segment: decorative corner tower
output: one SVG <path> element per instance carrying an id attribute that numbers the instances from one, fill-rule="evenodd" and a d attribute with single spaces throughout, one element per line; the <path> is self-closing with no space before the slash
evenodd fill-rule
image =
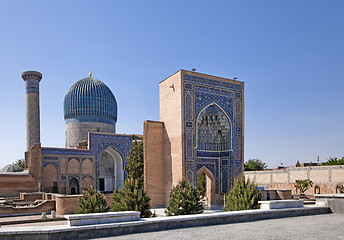
<path id="1" fill-rule="evenodd" d="M 26 84 L 26 95 L 25 93 L 26 99 L 26 122 L 27 144 L 27 151 L 36 143 L 40 143 L 40 121 L 39 98 L 39 84 L 42 78 L 42 73 L 35 71 L 25 71 L 21 75 Z"/>

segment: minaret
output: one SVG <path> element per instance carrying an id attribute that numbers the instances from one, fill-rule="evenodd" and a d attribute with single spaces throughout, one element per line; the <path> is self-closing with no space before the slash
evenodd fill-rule
<path id="1" fill-rule="evenodd" d="M 39 98 L 39 83 L 42 78 L 42 73 L 35 71 L 25 71 L 21 75 L 26 84 L 26 95 L 25 93 L 26 101 L 26 122 L 27 144 L 27 151 L 36 143 L 40 143 L 40 121 Z"/>

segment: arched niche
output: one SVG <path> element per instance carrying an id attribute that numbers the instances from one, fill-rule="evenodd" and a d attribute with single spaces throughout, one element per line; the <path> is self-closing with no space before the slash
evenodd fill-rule
<path id="1" fill-rule="evenodd" d="M 99 190 L 103 192 L 112 192 L 119 189 L 123 187 L 124 178 L 124 174 L 123 159 L 120 153 L 113 148 L 109 147 L 100 155 L 99 166 Z"/>
<path id="2" fill-rule="evenodd" d="M 77 179 L 74 177 L 72 177 L 69 182 L 69 190 L 70 194 L 74 195 L 75 194 L 79 194 L 79 183 L 78 179 Z"/>
<path id="3" fill-rule="evenodd" d="M 93 183 L 92 179 L 89 177 L 85 177 L 84 179 L 83 177 L 82 184 L 82 190 L 84 191 L 90 189 L 92 187 Z"/>
<path id="4" fill-rule="evenodd" d="M 58 192 L 57 180 L 58 178 L 58 170 L 56 166 L 52 164 L 48 164 L 43 170 L 43 190 L 46 192 Z"/>
<path id="5" fill-rule="evenodd" d="M 216 103 L 212 103 L 205 107 L 199 114 L 197 118 L 196 124 L 197 140 L 197 150 L 210 151 L 227 151 L 232 149 L 232 125 L 228 116 Z"/>

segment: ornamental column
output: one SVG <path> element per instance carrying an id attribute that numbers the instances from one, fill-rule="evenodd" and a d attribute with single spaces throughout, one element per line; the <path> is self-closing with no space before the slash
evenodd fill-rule
<path id="1" fill-rule="evenodd" d="M 20 74 L 25 82 L 26 86 L 25 87 L 26 91 L 25 95 L 26 101 L 26 124 L 27 146 L 27 151 L 36 143 L 40 143 L 40 121 L 39 98 L 39 83 L 42 78 L 42 73 L 35 71 L 27 71 Z"/>

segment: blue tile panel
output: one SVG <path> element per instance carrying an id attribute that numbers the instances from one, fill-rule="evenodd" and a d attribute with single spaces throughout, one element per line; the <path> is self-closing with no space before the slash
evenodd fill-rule
<path id="1" fill-rule="evenodd" d="M 25 81 L 26 87 L 26 94 L 39 94 L 39 81 L 34 79 L 29 79 Z"/>
<path id="2" fill-rule="evenodd" d="M 64 119 L 69 121 L 92 122 L 100 122 L 114 124 L 117 122 L 117 103 L 115 98 L 113 94 L 109 88 L 102 82 L 92 77 L 90 77 L 80 80 L 73 85 L 71 87 L 66 94 L 64 100 Z"/>
<path id="3" fill-rule="evenodd" d="M 51 163 L 58 167 L 59 159 L 64 158 L 68 160 L 75 159 L 79 161 L 83 161 L 88 157 L 92 162 L 94 158 L 95 163 L 96 173 L 96 179 L 99 178 L 98 174 L 100 155 L 108 148 L 112 148 L 116 150 L 121 156 L 126 166 L 127 162 L 127 158 L 129 157 L 130 151 L 132 147 L 132 138 L 131 136 L 115 134 L 89 133 L 89 149 L 85 150 L 62 148 L 42 148 L 41 150 L 43 162 L 43 168 L 47 165 Z M 98 182 L 96 180 L 96 189 L 99 189 Z M 51 161 L 56 159 L 56 162 Z M 77 176 L 72 175 L 76 178 Z"/>
<path id="4" fill-rule="evenodd" d="M 211 171 L 215 178 L 215 190 L 216 194 L 220 194 L 228 193 L 235 177 L 242 173 L 242 158 L 241 154 L 242 146 L 242 142 L 243 92 L 242 86 L 238 84 L 183 74 L 184 116 L 184 149 L 185 173 L 188 180 L 196 185 L 197 171 L 203 167 L 207 168 Z"/>

